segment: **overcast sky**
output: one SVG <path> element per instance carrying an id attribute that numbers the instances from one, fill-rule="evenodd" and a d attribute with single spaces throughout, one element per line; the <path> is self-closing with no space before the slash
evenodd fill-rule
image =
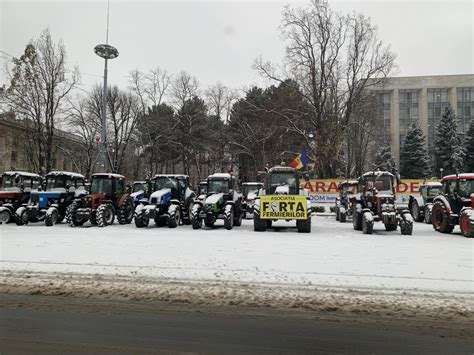
<path id="1" fill-rule="evenodd" d="M 218 81 L 233 87 L 240 88 L 263 82 L 252 69 L 252 63 L 257 56 L 279 63 L 284 53 L 284 44 L 278 31 L 284 2 L 268 1 L 215 1 L 211 2 L 195 1 L 121 1 L 111 0 L 109 43 L 117 47 L 120 53 L 119 57 L 110 62 L 110 83 L 126 86 L 128 72 L 135 67 L 145 71 L 158 65 L 174 74 L 184 69 L 197 77 L 203 87 Z M 474 52 L 473 39 L 474 10 L 472 1 L 415 2 L 411 1 L 329 1 L 335 9 L 342 12 L 359 11 L 371 17 L 373 22 L 378 26 L 381 39 L 398 54 L 399 76 L 453 74 L 473 73 Z M 48 26 L 55 39 L 62 38 L 66 47 L 69 66 L 78 65 L 82 75 L 82 87 L 87 90 L 96 82 L 101 80 L 103 61 L 94 54 L 92 47 L 105 41 L 107 0 L 83 1 L 20 1 L 0 0 L 0 54 L 2 68 L 7 57 L 6 53 L 19 57 L 29 39 L 37 37 Z M 0 86 L 6 81 L 3 74 L 0 78 Z"/>

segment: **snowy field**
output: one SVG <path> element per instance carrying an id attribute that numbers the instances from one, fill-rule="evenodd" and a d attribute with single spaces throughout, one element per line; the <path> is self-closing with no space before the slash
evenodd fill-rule
<path id="1" fill-rule="evenodd" d="M 334 216 L 313 216 L 312 234 L 298 234 L 295 229 L 280 229 L 259 233 L 253 231 L 253 222 L 249 220 L 244 221 L 242 227 L 236 227 L 231 231 L 224 230 L 220 221 L 215 229 L 192 230 L 191 226 L 181 226 L 175 229 L 151 227 L 139 229 L 133 225 L 121 226 L 117 224 L 104 228 L 88 226 L 73 228 L 63 224 L 49 228 L 40 223 L 19 227 L 13 224 L 0 225 L 0 257 L 2 271 L 89 274 L 95 274 L 155 278 L 183 281 L 219 281 L 290 286 L 312 286 L 390 290 L 412 290 L 468 294 L 474 291 L 473 270 L 474 240 L 462 237 L 457 227 L 452 235 L 444 235 L 433 231 L 432 226 L 416 222 L 412 236 L 403 236 L 398 232 L 386 232 L 381 223 L 376 223 L 373 236 L 354 231 L 351 222 L 343 224 L 335 221 Z M 279 222 L 278 226 L 288 226 L 287 222 Z"/>

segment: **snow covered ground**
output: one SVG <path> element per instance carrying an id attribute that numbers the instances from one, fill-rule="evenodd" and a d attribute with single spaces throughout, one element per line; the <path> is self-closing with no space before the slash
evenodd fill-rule
<path id="1" fill-rule="evenodd" d="M 117 224 L 104 228 L 90 226 L 71 228 L 64 224 L 49 228 L 40 223 L 19 227 L 13 224 L 0 225 L 0 264 L 3 271 L 15 272 L 66 273 L 160 279 L 164 280 L 249 283 L 265 285 L 326 287 L 386 290 L 413 291 L 468 294 L 474 292 L 473 270 L 474 266 L 474 240 L 462 237 L 457 227 L 451 236 L 434 232 L 431 226 L 420 223 L 415 224 L 413 236 L 403 236 L 398 232 L 386 232 L 381 223 L 375 224 L 374 235 L 364 235 L 353 230 L 351 222 L 343 224 L 335 221 L 334 216 L 314 216 L 311 234 L 298 234 L 295 229 L 278 229 L 260 233 L 254 232 L 252 221 L 246 220 L 241 227 L 236 227 L 231 231 L 224 230 L 220 221 L 215 229 L 192 230 L 191 226 L 181 226 L 175 229 L 151 227 L 139 229 L 133 225 L 121 226 Z M 278 226 L 288 226 L 287 222 L 279 222 Z"/>

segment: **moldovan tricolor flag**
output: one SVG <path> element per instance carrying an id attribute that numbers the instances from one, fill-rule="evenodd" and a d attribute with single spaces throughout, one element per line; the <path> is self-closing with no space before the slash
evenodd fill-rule
<path id="1" fill-rule="evenodd" d="M 301 154 L 298 154 L 294 160 L 290 163 L 290 166 L 298 170 L 306 166 L 308 162 L 308 158 L 306 149 L 304 149 Z"/>

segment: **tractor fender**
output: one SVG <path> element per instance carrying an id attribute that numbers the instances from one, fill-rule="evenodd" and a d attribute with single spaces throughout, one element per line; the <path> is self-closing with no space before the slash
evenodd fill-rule
<path id="1" fill-rule="evenodd" d="M 181 205 L 181 201 L 180 201 L 177 199 L 171 199 L 170 202 L 171 205 Z"/>
<path id="2" fill-rule="evenodd" d="M 203 201 L 199 200 L 195 200 L 194 205 L 195 206 L 199 205 L 199 206 L 203 207 L 204 203 L 203 205 Z"/>
<path id="3" fill-rule="evenodd" d="M 449 201 L 445 198 L 447 197 L 441 195 L 436 197 L 433 202 L 434 203 L 438 201 L 442 202 L 445 206 L 448 212 L 450 213 L 452 212 Z"/>
<path id="4" fill-rule="evenodd" d="M 414 200 L 415 201 L 417 202 L 419 207 L 424 207 L 425 203 L 424 204 L 424 200 L 422 196 L 417 196 L 411 195 L 409 201 L 409 205 L 410 207 Z"/>
<path id="5" fill-rule="evenodd" d="M 144 204 L 140 204 L 135 208 L 135 212 L 136 214 L 140 214 L 142 210 L 146 207 Z"/>
<path id="6" fill-rule="evenodd" d="M 372 211 L 368 208 L 363 208 L 361 212 L 363 213 L 368 212 L 372 213 L 370 212 Z"/>
<path id="7" fill-rule="evenodd" d="M 52 205 L 47 209 L 46 214 L 47 215 L 51 215 L 53 212 L 58 210 L 58 208 L 56 204 Z"/>
<path id="8" fill-rule="evenodd" d="M 117 204 L 117 208 L 118 207 L 122 206 L 129 197 L 129 195 L 127 194 L 123 194 L 119 199 Z M 106 201 L 109 203 L 113 205 L 112 201 Z"/>
<path id="9" fill-rule="evenodd" d="M 56 204 L 52 204 L 51 203 L 50 208 L 52 207 L 57 208 L 59 208 L 59 205 L 55 203 Z"/>

